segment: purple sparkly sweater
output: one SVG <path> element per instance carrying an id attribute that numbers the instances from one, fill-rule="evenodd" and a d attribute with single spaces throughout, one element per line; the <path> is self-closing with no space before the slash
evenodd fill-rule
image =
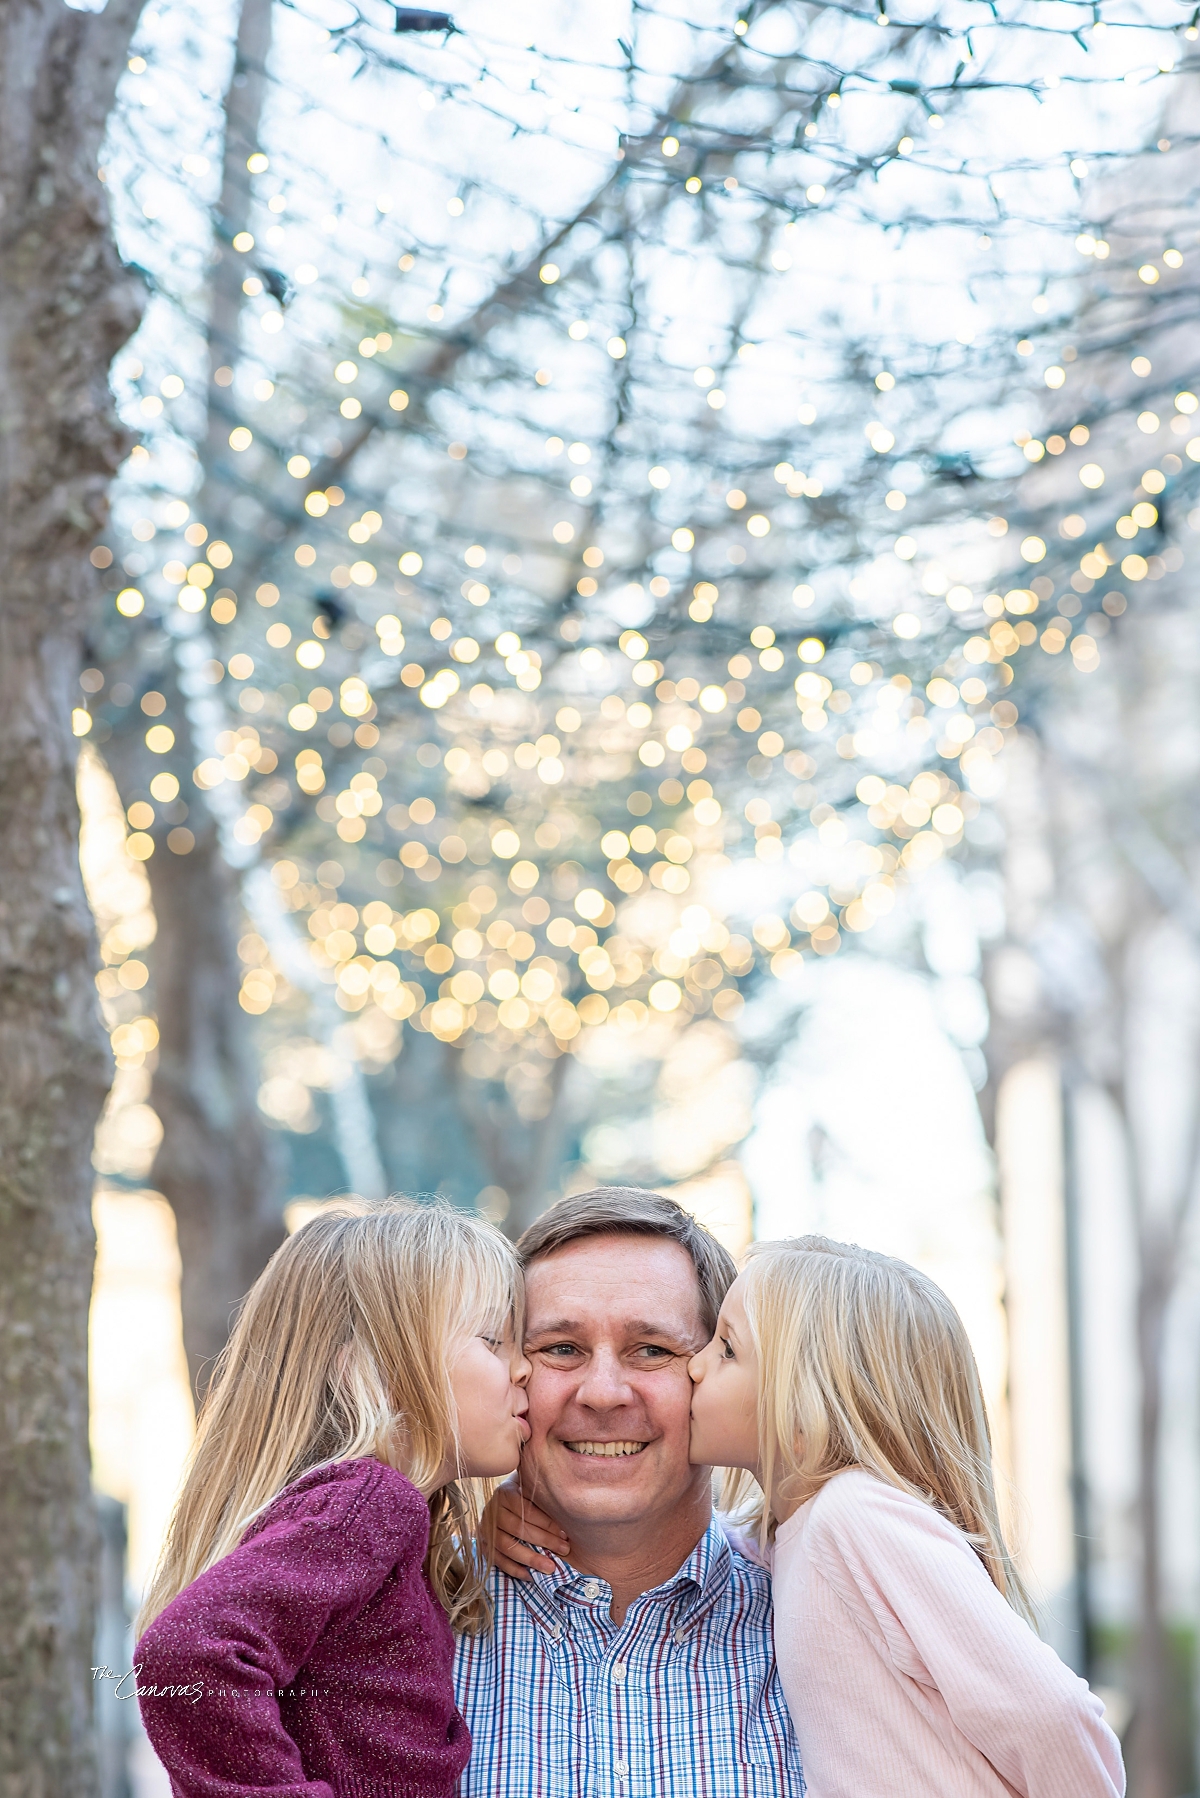
<path id="1" fill-rule="evenodd" d="M 296 1481 L 254 1520 L 238 1547 L 179 1594 L 146 1631 L 135 1651 L 140 1708 L 147 1734 L 170 1776 L 175 1798 L 451 1798 L 471 1750 L 469 1732 L 453 1701 L 453 1633 L 422 1572 L 429 1531 L 428 1505 L 408 1479 L 377 1461 L 366 1459 L 319 1467 Z"/>

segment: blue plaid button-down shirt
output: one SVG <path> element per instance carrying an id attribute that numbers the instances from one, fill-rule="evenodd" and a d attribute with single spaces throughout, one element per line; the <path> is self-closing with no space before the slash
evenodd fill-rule
<path id="1" fill-rule="evenodd" d="M 454 1675 L 458 1702 L 475 1744 L 460 1786 L 461 1798 L 800 1798 L 804 1791 L 799 1755 L 775 1666 L 769 1574 L 734 1550 L 714 1522 L 674 1578 L 633 1600 L 620 1627 L 610 1618 L 611 1588 L 557 1560 L 553 1575 L 534 1572 L 520 1583 L 494 1570 L 489 1581 L 495 1608 L 495 1629 L 487 1635 L 459 1638 Z"/>

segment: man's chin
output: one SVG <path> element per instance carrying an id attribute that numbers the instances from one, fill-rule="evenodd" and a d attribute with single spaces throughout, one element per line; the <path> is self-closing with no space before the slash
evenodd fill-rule
<path id="1" fill-rule="evenodd" d="M 574 1466 L 563 1471 L 560 1463 L 554 1470 L 560 1507 L 564 1517 L 573 1520 L 575 1528 L 587 1524 L 640 1525 L 661 1508 L 664 1501 L 661 1479 L 645 1464 L 645 1457 L 639 1457 L 640 1466 L 627 1464 L 614 1473 L 610 1467 L 596 1471 L 587 1466 L 577 1473 Z"/>

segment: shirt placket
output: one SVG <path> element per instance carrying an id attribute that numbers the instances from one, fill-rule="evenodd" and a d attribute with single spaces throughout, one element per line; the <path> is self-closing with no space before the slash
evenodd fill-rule
<path id="1" fill-rule="evenodd" d="M 634 1787 L 632 1736 L 628 1711 L 628 1659 L 634 1624 L 628 1613 L 621 1626 L 611 1626 L 603 1639 L 603 1653 L 598 1668 L 599 1697 L 606 1721 L 606 1739 L 598 1772 L 604 1777 L 606 1798 L 628 1798 Z M 607 1587 L 602 1587 L 601 1598 L 607 1619 L 611 1598 Z"/>
<path id="2" fill-rule="evenodd" d="M 586 1758 L 587 1792 L 580 1798 L 627 1798 L 631 1788 L 628 1732 L 620 1698 L 627 1670 L 618 1650 L 625 1632 L 611 1621 L 611 1591 L 606 1582 L 590 1579 L 581 1582 L 570 1596 L 568 1626 L 575 1638 L 573 1645 L 584 1664 L 589 1751 Z"/>
<path id="3" fill-rule="evenodd" d="M 650 1601 L 634 1600 L 621 1626 L 612 1625 L 609 1615 L 612 1594 L 605 1583 L 592 1580 L 580 1587 L 586 1629 L 596 1653 L 588 1656 L 588 1706 L 594 1724 L 593 1751 L 588 1760 L 590 1798 L 640 1798 L 653 1790 L 654 1744 L 651 1720 L 656 1707 L 646 1692 L 646 1714 L 632 1704 L 631 1693 L 638 1691 L 638 1674 L 644 1663 L 647 1674 L 656 1656 L 655 1622 L 676 1647 L 687 1636 L 680 1619 L 695 1599 L 695 1587 L 688 1581 L 664 1604 L 661 1592 Z M 665 1702 L 671 1703 L 670 1686 L 679 1655 L 668 1654 L 662 1667 Z"/>
<path id="4" fill-rule="evenodd" d="M 643 1660 L 646 1635 L 652 1621 L 652 1612 L 634 1604 L 609 1646 L 604 1668 L 610 1726 L 612 1788 L 615 1798 L 633 1798 L 648 1791 L 645 1732 L 649 1722 L 642 1705 L 635 1706 L 632 1695 L 639 1693 L 637 1671 Z"/>

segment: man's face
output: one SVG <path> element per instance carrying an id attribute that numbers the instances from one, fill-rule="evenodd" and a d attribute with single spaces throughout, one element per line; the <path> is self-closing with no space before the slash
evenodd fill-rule
<path id="1" fill-rule="evenodd" d="M 572 1523 L 632 1523 L 668 1512 L 708 1482 L 709 1471 L 688 1466 L 691 1389 L 687 1363 L 705 1340 L 697 1278 L 691 1258 L 678 1244 L 651 1235 L 590 1237 L 533 1262 L 526 1275 L 526 1353 L 533 1367 L 528 1386 L 530 1438 L 522 1457 L 521 1484 L 527 1495 L 559 1518 L 570 1532 Z"/>

